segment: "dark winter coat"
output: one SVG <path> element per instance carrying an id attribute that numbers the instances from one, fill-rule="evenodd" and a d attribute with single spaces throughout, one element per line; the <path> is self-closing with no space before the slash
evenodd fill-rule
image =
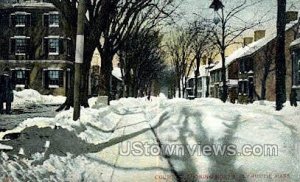
<path id="1" fill-rule="evenodd" d="M 0 101 L 3 102 L 13 102 L 14 98 L 13 91 L 13 86 L 12 81 L 9 75 L 1 75 L 0 78 Z"/>

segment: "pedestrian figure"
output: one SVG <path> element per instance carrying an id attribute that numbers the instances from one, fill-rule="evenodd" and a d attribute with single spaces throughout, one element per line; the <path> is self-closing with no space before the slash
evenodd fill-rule
<path id="1" fill-rule="evenodd" d="M 5 68 L 3 76 L 2 74 L 0 80 L 1 84 L 1 91 L 0 95 L 1 99 L 0 108 L 1 113 L 3 113 L 3 104 L 5 101 L 6 105 L 6 114 L 10 114 L 12 113 L 11 108 L 11 103 L 12 103 L 14 98 L 13 91 L 13 87 L 12 80 L 9 73 L 9 69 L 7 68 Z"/>

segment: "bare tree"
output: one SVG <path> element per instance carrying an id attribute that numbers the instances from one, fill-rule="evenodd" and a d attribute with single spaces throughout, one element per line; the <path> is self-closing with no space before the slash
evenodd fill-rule
<path id="1" fill-rule="evenodd" d="M 145 0 L 141 1 L 137 0 L 115 0 L 116 4 L 112 5 L 116 7 L 111 15 L 106 21 L 106 28 L 103 33 L 102 40 L 98 46 L 101 58 L 101 71 L 102 77 L 105 83 L 104 88 L 106 91 L 106 95 L 108 95 L 108 104 L 110 100 L 111 90 L 110 85 L 112 65 L 113 56 L 119 51 L 121 46 L 125 43 L 132 34 L 136 34 L 141 29 L 144 27 L 148 27 L 149 30 L 152 27 L 158 26 L 162 21 L 169 17 L 174 11 L 176 7 L 173 0 L 159 1 L 161 0 Z"/>
<path id="2" fill-rule="evenodd" d="M 252 22 L 246 21 L 239 17 L 238 15 L 243 11 L 250 7 L 255 5 L 261 2 L 261 0 L 251 1 L 243 0 L 242 2 L 238 2 L 235 6 L 231 7 L 227 7 L 225 3 L 225 7 L 221 6 L 221 12 L 216 11 L 216 15 L 217 17 L 213 20 L 216 26 L 213 30 L 214 39 L 213 40 L 217 46 L 221 57 L 222 62 L 221 75 L 222 84 L 221 101 L 226 102 L 228 95 L 228 91 L 226 79 L 226 68 L 225 61 L 226 57 L 225 54 L 228 47 L 232 45 L 237 43 L 236 40 L 239 37 L 246 31 L 256 26 L 262 22 L 265 14 L 261 19 L 257 21 Z"/>
<path id="3" fill-rule="evenodd" d="M 274 63 L 274 53 L 275 45 L 271 42 L 272 43 L 268 43 L 264 49 L 263 54 L 262 61 L 264 62 L 263 65 L 263 75 L 261 81 L 261 94 L 259 99 L 261 100 L 265 100 L 266 98 L 267 86 L 267 81 L 268 77 L 271 72 L 275 71 L 275 68 L 272 68 L 272 66 Z"/>
<path id="4" fill-rule="evenodd" d="M 148 90 L 148 95 L 151 94 L 151 86 L 153 81 L 157 79 L 159 74 L 164 67 L 162 56 L 162 52 L 160 48 L 160 45 L 162 38 L 158 31 L 152 30 L 153 31 L 145 30 L 136 35 L 132 35 L 130 39 L 121 47 L 119 54 L 120 56 L 121 68 L 123 72 L 124 88 L 124 96 L 127 97 L 131 96 L 132 97 L 145 96 L 146 91 Z"/>
<path id="5" fill-rule="evenodd" d="M 110 96 L 110 85 L 112 66 L 112 61 L 113 57 L 134 29 L 138 29 L 150 23 L 155 27 L 163 19 L 169 16 L 175 9 L 174 2 L 171 0 L 162 1 L 156 0 L 145 0 L 141 1 L 137 0 L 86 0 L 87 14 L 85 24 L 85 39 L 84 62 L 82 65 L 83 75 L 82 73 L 81 98 L 81 105 L 88 107 L 88 75 L 94 50 L 98 48 L 102 60 L 101 71 L 104 78 L 105 86 L 107 95 Z M 48 0 L 61 12 L 64 29 L 73 40 L 73 45 L 75 45 L 76 35 L 77 0 L 67 0 L 63 1 L 59 0 Z M 73 87 L 69 91 L 66 101 L 58 110 L 67 109 L 73 104 Z M 158 23 L 153 23 L 154 21 Z"/>
<path id="6" fill-rule="evenodd" d="M 209 49 L 211 49 L 212 50 L 214 45 L 213 44 L 210 40 L 212 29 L 212 28 L 207 20 L 203 19 L 204 20 L 197 20 L 192 23 L 189 28 L 191 39 L 191 46 L 192 54 L 194 57 L 191 63 L 188 71 L 188 75 L 193 64 L 195 65 L 195 75 L 194 73 L 195 79 L 194 96 L 197 97 L 198 91 L 198 77 L 200 74 L 199 67 L 200 69 L 201 60 L 205 54 L 210 53 Z"/>
<path id="7" fill-rule="evenodd" d="M 167 44 L 168 51 L 170 60 L 173 67 L 175 73 L 176 85 L 178 93 L 178 97 L 180 97 L 184 96 L 185 90 L 186 77 L 188 76 L 191 69 L 191 67 L 188 68 L 189 65 L 193 65 L 193 61 L 191 58 L 192 54 L 191 43 L 191 37 L 189 33 L 186 29 L 180 28 L 178 28 L 176 32 L 172 33 L 171 36 L 172 36 Z"/>

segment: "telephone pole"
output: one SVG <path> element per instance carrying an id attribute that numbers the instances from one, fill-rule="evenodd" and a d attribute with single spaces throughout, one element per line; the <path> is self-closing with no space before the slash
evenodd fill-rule
<path id="1" fill-rule="evenodd" d="M 285 49 L 285 38 L 286 18 L 286 0 L 277 0 L 277 4 L 278 8 L 277 13 L 277 30 L 276 57 L 275 63 L 276 75 L 276 110 L 281 110 L 283 107 L 283 105 L 286 101 L 286 78 L 285 80 L 286 74 L 286 70 Z"/>
<path id="2" fill-rule="evenodd" d="M 77 28 L 76 45 L 75 64 L 75 71 L 74 90 L 74 103 L 73 120 L 75 121 L 79 119 L 80 117 L 80 112 L 81 100 L 80 96 L 81 78 L 81 66 L 83 62 L 84 56 L 84 25 L 86 9 L 85 6 L 85 0 L 79 0 L 78 10 L 77 23 Z"/>

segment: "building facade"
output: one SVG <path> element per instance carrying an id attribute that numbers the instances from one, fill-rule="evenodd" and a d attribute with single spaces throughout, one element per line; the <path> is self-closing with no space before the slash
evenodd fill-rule
<path id="1" fill-rule="evenodd" d="M 240 103 L 246 103 L 251 102 L 255 100 L 264 100 L 275 101 L 276 97 L 276 75 L 275 71 L 276 47 L 276 34 L 269 36 L 258 41 L 240 57 L 237 60 L 239 67 L 239 97 L 238 99 Z M 299 28 L 299 22 L 297 21 L 297 17 L 296 12 L 289 12 L 294 14 L 294 18 L 289 20 L 291 21 L 286 25 L 285 40 L 285 51 L 286 73 L 286 98 L 289 98 L 291 93 L 293 73 L 293 65 L 292 56 L 290 52 L 290 45 L 295 39 L 296 33 Z"/>
<path id="2" fill-rule="evenodd" d="M 276 97 L 275 90 L 276 83 L 275 66 L 276 44 L 276 32 L 266 37 L 266 30 L 256 30 L 253 37 L 245 37 L 244 40 L 243 47 L 238 49 L 226 58 L 225 64 L 226 70 L 226 80 L 228 88 L 229 99 L 234 103 L 237 99 L 239 103 L 247 103 L 252 102 L 255 100 L 267 100 L 274 101 Z M 286 77 L 286 95 L 289 99 L 292 87 L 297 88 L 299 87 L 298 91 L 300 96 L 300 82 L 296 79 L 300 78 L 298 65 L 300 64 L 297 61 L 300 56 L 300 48 L 298 51 L 298 43 L 295 41 L 291 48 L 293 52 L 294 60 L 292 61 L 292 55 L 290 52 L 290 44 L 296 39 L 299 30 L 298 12 L 291 11 L 287 13 L 287 22 L 285 35 L 286 39 L 285 41 Z M 221 64 L 219 61 L 210 71 L 210 96 L 218 98 L 222 92 L 221 71 Z"/>
<path id="3" fill-rule="evenodd" d="M 71 52 L 72 48 L 72 40 L 63 32 L 61 15 L 53 5 L 44 1 L 20 1 L 7 1 L 1 0 L 0 5 L 0 72 L 7 68 L 11 69 L 11 74 L 17 90 L 21 90 L 27 88 L 38 90 L 41 94 L 65 95 L 70 86 L 70 77 L 73 57 Z"/>

